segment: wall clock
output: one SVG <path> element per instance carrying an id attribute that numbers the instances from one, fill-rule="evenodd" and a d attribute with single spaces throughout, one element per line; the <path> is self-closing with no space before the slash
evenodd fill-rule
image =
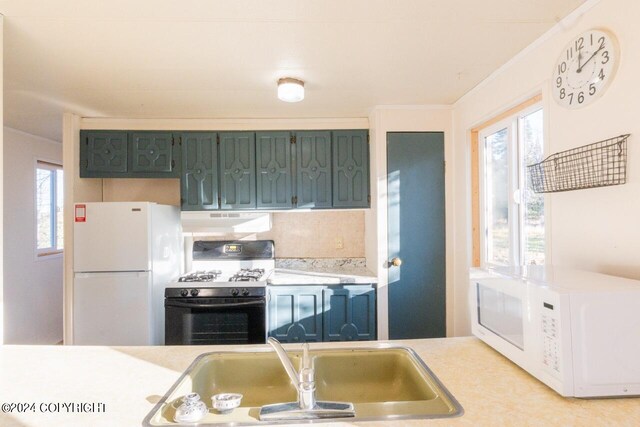
<path id="1" fill-rule="evenodd" d="M 554 68 L 552 90 L 554 98 L 558 104 L 567 108 L 580 108 L 588 105 L 603 95 L 615 75 L 619 59 L 619 51 L 617 41 L 612 33 L 601 29 L 592 29 L 581 34 L 572 40 L 561 53 Z"/>

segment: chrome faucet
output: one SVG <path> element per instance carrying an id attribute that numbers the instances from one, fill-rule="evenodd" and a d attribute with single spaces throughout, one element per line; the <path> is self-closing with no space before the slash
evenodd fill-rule
<path id="1" fill-rule="evenodd" d="M 260 408 L 260 420 L 291 420 L 354 417 L 355 411 L 352 403 L 316 401 L 315 394 L 315 372 L 312 365 L 312 360 L 309 354 L 309 346 L 307 342 L 303 346 L 303 352 L 300 372 L 296 371 L 281 343 L 277 339 L 270 337 L 267 341 L 274 349 L 298 394 L 298 401 L 286 403 L 267 405 Z"/>

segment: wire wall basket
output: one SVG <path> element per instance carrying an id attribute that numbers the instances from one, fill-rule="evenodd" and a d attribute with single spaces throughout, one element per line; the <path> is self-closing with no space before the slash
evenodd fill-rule
<path id="1" fill-rule="evenodd" d="M 620 135 L 620 136 L 568 150 L 551 155 L 541 162 L 527 166 L 534 192 L 541 193 L 559 192 L 624 184 L 626 180 L 627 140 L 630 134 Z"/>

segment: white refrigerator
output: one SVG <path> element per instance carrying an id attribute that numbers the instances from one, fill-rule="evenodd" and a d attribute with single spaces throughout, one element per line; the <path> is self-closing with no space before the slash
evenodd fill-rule
<path id="1" fill-rule="evenodd" d="M 180 272 L 182 255 L 180 213 L 179 208 L 147 202 L 103 202 L 99 203 L 76 203 L 74 207 L 74 233 L 73 336 L 74 344 L 85 345 L 164 345 L 164 290 L 167 284 L 176 279 Z"/>

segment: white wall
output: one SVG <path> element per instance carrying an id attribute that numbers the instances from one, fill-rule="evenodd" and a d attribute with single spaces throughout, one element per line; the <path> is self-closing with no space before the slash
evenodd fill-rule
<path id="1" fill-rule="evenodd" d="M 4 336 L 4 292 L 3 269 L 3 245 L 0 245 L 0 344 L 5 343 Z M 4 17 L 0 14 L 0 128 L 3 128 L 3 46 L 3 21 Z M 3 136 L 0 132 L 0 212 L 3 212 L 3 186 L 2 184 L 4 175 L 3 166 Z M 0 237 L 4 242 L 3 226 L 2 222 L 0 222 Z"/>
<path id="2" fill-rule="evenodd" d="M 63 325 L 63 279 L 62 274 L 63 260 L 61 255 L 36 258 L 35 198 L 35 163 L 37 158 L 62 163 L 62 145 L 57 142 L 5 127 L 4 132 L 4 207 L 4 271 L 4 341 L 8 344 L 54 344 L 62 341 Z"/>
<path id="3" fill-rule="evenodd" d="M 625 185 L 547 195 L 545 202 L 549 207 L 548 223 L 551 227 L 551 255 L 549 261 L 554 264 L 640 279 L 640 85 L 637 80 L 640 75 L 640 28 L 637 21 L 640 16 L 640 2 L 624 0 L 587 1 L 581 15 L 565 20 L 538 43 L 457 102 L 454 109 L 456 221 L 455 302 L 455 335 L 465 335 L 470 333 L 467 305 L 468 270 L 470 262 L 470 157 L 469 130 L 478 124 L 537 92 L 542 93 L 544 98 L 549 154 L 631 132 L 628 148 L 628 173 Z M 585 30 L 597 27 L 607 28 L 617 36 L 621 52 L 621 62 L 615 79 L 603 97 L 589 106 L 579 110 L 564 109 L 550 99 L 550 84 L 554 64 L 566 43 Z"/>
<path id="4" fill-rule="evenodd" d="M 372 196 L 371 209 L 365 212 L 365 252 L 368 268 L 378 274 L 378 339 L 388 339 L 388 281 L 386 264 L 388 251 L 387 244 L 387 200 L 386 187 L 387 163 L 386 152 L 388 132 L 429 132 L 427 131 L 444 132 L 445 152 L 445 162 L 450 163 L 453 153 L 452 114 L 451 108 L 446 106 L 381 106 L 374 109 L 370 116 L 370 136 L 371 192 Z M 447 335 L 452 335 L 454 314 L 453 299 L 454 224 L 454 177 L 448 167 L 445 173 L 446 245 L 446 289 Z"/>

